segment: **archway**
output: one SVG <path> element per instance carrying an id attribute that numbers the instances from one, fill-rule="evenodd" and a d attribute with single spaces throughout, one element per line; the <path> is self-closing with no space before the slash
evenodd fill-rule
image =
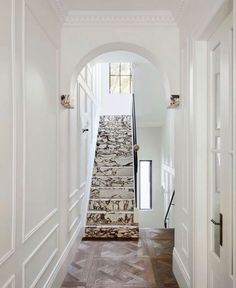
<path id="1" fill-rule="evenodd" d="M 145 58 L 155 66 L 160 73 L 162 80 L 165 92 L 165 95 L 168 100 L 170 93 L 170 87 L 169 80 L 167 74 L 162 67 L 159 60 L 151 51 L 141 46 L 134 44 L 126 42 L 112 42 L 114 43 L 110 43 L 103 45 L 97 47 L 97 48 L 93 49 L 77 63 L 71 77 L 70 86 L 70 91 L 72 96 L 73 94 L 74 88 L 76 84 L 77 78 L 84 66 L 95 58 L 105 53 L 117 51 L 121 51 L 119 50 L 135 53 Z"/>

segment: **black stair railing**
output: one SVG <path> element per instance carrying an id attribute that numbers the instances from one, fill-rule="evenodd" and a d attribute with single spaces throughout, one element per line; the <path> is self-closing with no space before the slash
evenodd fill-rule
<path id="1" fill-rule="evenodd" d="M 172 194 L 170 202 L 165 216 L 164 221 L 164 227 L 167 228 L 167 224 L 168 218 L 170 211 L 171 208 L 173 204 L 173 200 L 175 195 L 175 189 Z"/>
<path id="2" fill-rule="evenodd" d="M 137 209 L 137 181 L 138 163 L 138 158 L 137 149 L 135 149 L 135 148 L 137 144 L 137 133 L 136 120 L 135 103 L 135 97 L 133 93 L 132 113 L 132 120 L 133 138 L 133 143 L 134 147 L 133 151 L 134 159 L 134 180 L 135 198 L 135 206 Z"/>

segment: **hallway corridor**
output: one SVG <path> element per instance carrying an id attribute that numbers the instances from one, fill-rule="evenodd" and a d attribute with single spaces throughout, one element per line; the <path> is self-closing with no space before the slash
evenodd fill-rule
<path id="1" fill-rule="evenodd" d="M 129 288 L 133 287 L 138 288 L 177 288 L 179 287 L 175 280 L 172 270 L 172 253 L 174 242 L 174 231 L 171 229 L 158 229 L 154 230 L 146 229 L 141 229 L 140 234 L 140 238 L 138 242 L 134 241 L 82 241 L 77 253 L 72 264 L 68 267 L 68 272 L 61 288 L 71 287 L 76 288 Z"/>

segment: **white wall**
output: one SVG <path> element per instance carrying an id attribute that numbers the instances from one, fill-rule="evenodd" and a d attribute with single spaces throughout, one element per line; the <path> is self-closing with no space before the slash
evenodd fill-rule
<path id="1" fill-rule="evenodd" d="M 2 89 L 2 101 L 0 139 L 1 137 L 1 164 L 0 173 L 1 209 L 0 225 L 1 229 L 0 246 L 0 287 L 43 287 L 53 269 L 63 250 L 59 236 L 61 227 L 59 219 L 60 207 L 60 172 L 59 168 L 60 158 L 59 131 L 59 92 L 60 46 L 60 26 L 47 1 L 7 1 L 0 2 L 1 25 L 0 42 L 0 81 Z"/>
<path id="2" fill-rule="evenodd" d="M 166 96 L 164 88 L 164 84 L 161 78 L 160 72 L 156 68 L 152 63 L 147 61 L 145 62 L 138 62 L 134 63 L 133 68 L 134 74 L 133 72 L 134 86 L 133 88 L 135 96 L 136 110 L 136 116 L 137 122 L 139 126 L 159 126 L 163 125 L 165 121 L 166 111 Z"/>
<path id="3" fill-rule="evenodd" d="M 84 63 L 84 59 L 90 61 L 99 55 L 112 50 L 125 50 L 139 54 L 145 57 L 152 58 L 155 63 L 153 64 L 158 66 L 161 73 L 163 73 L 167 76 L 170 86 L 171 93 L 174 94 L 179 92 L 179 50 L 178 52 L 179 39 L 178 28 L 174 27 L 165 27 L 159 26 L 155 27 L 135 26 L 122 26 L 117 25 L 97 27 L 95 26 L 72 26 L 64 27 L 62 33 L 62 66 L 63 68 L 61 76 L 62 83 L 61 88 L 62 93 L 68 92 L 70 88 L 70 83 L 72 75 L 78 68 L 80 63 Z"/>
<path id="4" fill-rule="evenodd" d="M 109 92 L 109 64 L 107 63 L 102 63 L 100 64 L 101 70 L 100 69 L 101 77 L 101 97 L 100 114 L 103 115 L 131 115 L 132 113 L 132 95 L 130 94 L 115 93 L 111 94 Z"/>
<path id="5" fill-rule="evenodd" d="M 180 26 L 181 84 L 181 105 L 179 109 L 175 110 L 175 182 L 176 191 L 175 206 L 175 221 L 176 225 L 175 234 L 175 244 L 173 262 L 174 273 L 181 287 L 207 287 L 207 191 L 207 109 L 206 111 L 207 103 L 207 42 L 203 41 L 208 39 L 214 30 L 228 11 L 228 7 L 224 7 L 218 14 L 219 8 L 223 3 L 230 2 L 221 0 L 213 1 L 195 1 L 191 0 L 186 10 Z"/>
<path id="6" fill-rule="evenodd" d="M 78 178 L 78 135 L 81 131 L 78 121 L 78 110 L 65 110 L 60 103 L 60 66 L 61 26 L 48 1 L 2 0 L 0 4 L 0 81 L 2 89 L 0 119 L 0 136 L 1 140 L 0 159 L 0 201 L 1 205 L 0 214 L 0 287 L 8 288 L 49 287 L 60 287 L 60 279 L 52 285 L 54 278 L 57 274 L 63 278 L 65 271 L 59 269 L 69 261 L 68 252 L 73 252 L 76 245 L 75 239 L 81 236 L 81 203 L 80 194 L 75 191 L 81 187 Z M 96 107 L 91 106 L 94 112 L 89 115 L 91 125 L 96 115 Z M 86 91 L 90 93 L 91 87 L 85 87 Z M 88 85 L 85 79 L 84 86 Z"/>
<path id="7" fill-rule="evenodd" d="M 162 228 L 164 220 L 164 206 L 163 208 L 164 201 L 163 194 L 161 190 L 161 153 L 162 135 L 162 131 L 161 127 L 137 127 L 137 141 L 140 146 L 140 149 L 138 153 L 138 160 L 152 160 L 152 210 L 139 210 L 139 224 L 141 228 Z"/>

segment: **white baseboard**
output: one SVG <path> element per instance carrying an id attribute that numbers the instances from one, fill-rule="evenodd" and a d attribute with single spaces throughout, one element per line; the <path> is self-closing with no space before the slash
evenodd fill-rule
<path id="1" fill-rule="evenodd" d="M 78 246 L 82 238 L 83 229 L 82 228 L 81 221 L 77 228 L 67 245 L 60 257 L 53 270 L 48 279 L 43 287 L 44 288 L 56 288 L 61 287 L 61 285 L 66 275 L 68 266 L 72 261 L 75 254 L 78 248 Z"/>
<path id="2" fill-rule="evenodd" d="M 173 256 L 173 272 L 178 283 L 180 288 L 191 288 L 190 279 L 189 273 L 187 271 L 176 249 L 174 247 Z"/>

